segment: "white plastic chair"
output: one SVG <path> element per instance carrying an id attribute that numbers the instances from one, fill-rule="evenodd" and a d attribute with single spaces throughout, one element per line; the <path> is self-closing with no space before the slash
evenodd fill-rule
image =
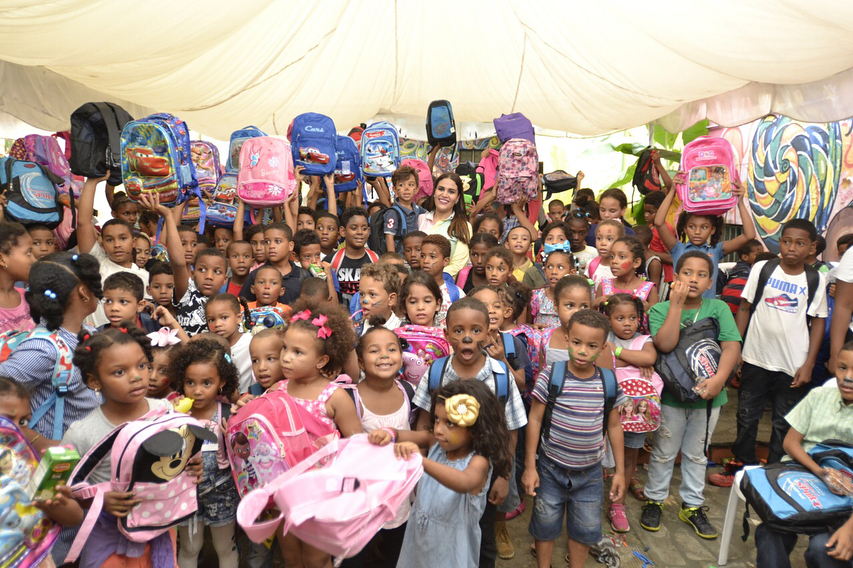
<path id="1" fill-rule="evenodd" d="M 739 500 L 745 501 L 745 498 L 740 489 L 740 484 L 745 471 L 759 466 L 746 466 L 742 469 L 736 472 L 730 492 L 720 542 L 720 549 L 718 557 L 718 565 L 722 566 L 727 564 L 728 556 L 728 551 L 738 510 Z"/>

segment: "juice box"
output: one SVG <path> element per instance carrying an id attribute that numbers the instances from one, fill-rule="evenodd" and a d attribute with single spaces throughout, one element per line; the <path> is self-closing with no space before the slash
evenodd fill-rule
<path id="1" fill-rule="evenodd" d="M 35 471 L 27 488 L 28 494 L 34 499 L 44 500 L 52 498 L 55 494 L 55 488 L 66 483 L 80 459 L 79 453 L 73 448 L 58 446 L 48 448 Z"/>

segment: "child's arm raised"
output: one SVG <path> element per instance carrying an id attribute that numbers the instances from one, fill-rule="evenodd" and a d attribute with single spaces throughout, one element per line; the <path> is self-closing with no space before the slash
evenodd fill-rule
<path id="1" fill-rule="evenodd" d="M 110 174 L 108 170 L 103 177 L 97 178 L 87 178 L 77 204 L 77 229 L 78 249 L 80 253 L 89 253 L 94 247 L 97 242 L 97 237 L 95 229 L 94 210 L 94 203 L 96 188 L 100 182 L 106 180 Z"/>
<path id="2" fill-rule="evenodd" d="M 474 454 L 465 470 L 460 471 L 449 466 L 424 458 L 423 463 L 424 471 L 446 487 L 458 493 L 467 494 L 477 494 L 483 489 L 488 481 L 489 462 L 485 457 Z M 400 459 L 407 459 L 414 453 L 420 452 L 420 448 L 416 444 L 409 442 L 403 442 L 395 445 L 395 451 Z"/>
<path id="3" fill-rule="evenodd" d="M 681 316 L 685 300 L 687 296 L 688 286 L 679 280 L 673 283 L 670 295 L 670 306 L 663 324 L 654 336 L 654 343 L 656 348 L 663 353 L 668 353 L 675 349 L 679 340 L 681 327 Z"/>
<path id="4" fill-rule="evenodd" d="M 332 394 L 326 404 L 327 412 L 328 416 L 333 419 L 344 437 L 349 437 L 355 434 L 363 433 L 363 429 L 360 421 L 358 417 L 354 402 L 350 396 L 339 387 Z"/>
<path id="5" fill-rule="evenodd" d="M 291 229 L 295 233 L 297 230 L 297 224 L 298 202 L 297 200 L 298 194 L 295 190 L 287 199 L 283 205 L 285 222 Z M 293 211 L 295 207 L 296 211 Z"/>
<path id="6" fill-rule="evenodd" d="M 521 195 L 518 200 L 512 204 L 512 210 L 518 220 L 520 225 L 524 227 L 529 231 L 531 238 L 531 245 L 538 237 L 538 232 L 535 226 L 529 221 L 525 207 L 527 206 L 528 202 L 526 195 Z"/>
<path id="7" fill-rule="evenodd" d="M 159 306 L 152 312 L 152 318 L 156 320 L 162 326 L 176 331 L 176 336 L 183 342 L 188 342 L 190 338 L 171 313 L 165 306 Z"/>
<path id="8" fill-rule="evenodd" d="M 654 224 L 658 231 L 658 235 L 665 246 L 671 251 L 677 245 L 678 240 L 666 224 L 666 217 L 671 207 L 676 193 L 675 184 L 672 184 L 664 200 L 655 215 Z"/>
<path id="9" fill-rule="evenodd" d="M 244 236 L 243 232 L 245 212 L 245 205 L 241 198 L 234 196 L 238 203 L 236 215 L 233 226 L 233 232 L 235 241 L 242 241 Z"/>
<path id="10" fill-rule="evenodd" d="M 536 467 L 536 458 L 546 406 L 534 397 L 528 419 L 528 423 L 526 427 L 525 463 L 525 467 L 522 479 L 522 484 L 527 495 L 534 497 L 536 496 L 536 490 L 540 484 L 539 476 Z"/>
<path id="11" fill-rule="evenodd" d="M 332 173 L 326 174 L 323 178 L 326 191 L 326 202 L 327 210 L 337 215 L 337 211 L 336 194 L 334 188 L 335 175 L 333 171 Z"/>
<path id="12" fill-rule="evenodd" d="M 174 276 L 175 288 L 174 297 L 180 300 L 186 292 L 189 284 L 190 274 L 186 262 L 182 245 L 178 234 L 176 221 L 170 209 L 160 204 L 158 194 L 143 193 L 140 198 L 140 203 L 143 207 L 153 211 L 163 218 L 168 237 L 167 242 L 167 251 Z"/>
<path id="13" fill-rule="evenodd" d="M 667 171 L 663 166 L 661 162 L 660 154 L 658 150 L 653 150 L 652 155 L 653 163 L 659 174 L 661 179 L 662 186 L 668 190 L 672 187 L 672 179 Z"/>
<path id="14" fill-rule="evenodd" d="M 736 238 L 722 242 L 722 248 L 723 256 L 732 253 L 740 249 L 744 246 L 751 240 L 756 238 L 756 233 L 751 216 L 745 202 L 745 191 L 742 185 L 738 182 L 732 180 L 733 190 L 733 194 L 738 195 L 738 208 L 743 225 L 743 233 Z"/>

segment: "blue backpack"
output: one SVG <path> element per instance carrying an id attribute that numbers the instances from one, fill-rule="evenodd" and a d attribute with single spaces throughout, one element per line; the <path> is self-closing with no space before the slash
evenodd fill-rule
<path id="1" fill-rule="evenodd" d="M 547 402 L 542 421 L 541 438 L 545 440 L 549 439 L 553 410 L 557 399 L 562 393 L 567 371 L 567 361 L 556 361 L 553 366 L 549 381 Z M 617 379 L 613 370 L 599 367 L 599 375 L 602 382 L 605 397 L 602 429 L 606 434 L 606 429 L 609 415 L 615 404 L 617 393 Z"/>
<path id="2" fill-rule="evenodd" d="M 15 221 L 24 225 L 43 224 L 52 229 L 57 227 L 62 221 L 63 211 L 58 199 L 59 194 L 55 184 L 63 181 L 41 165 L 31 162 L 6 157 L 0 159 L 0 190 L 7 198 L 6 215 L 10 221 Z"/>
<path id="3" fill-rule="evenodd" d="M 390 177 L 399 166 L 401 159 L 399 134 L 395 126 L 388 122 L 381 121 L 370 125 L 363 132 L 361 144 L 361 159 L 364 176 Z"/>
<path id="4" fill-rule="evenodd" d="M 495 385 L 495 393 L 500 403 L 505 405 L 508 402 L 510 383 L 512 375 L 505 363 L 500 362 L 501 370 L 497 371 L 493 370 Z M 441 386 L 443 376 L 450 358 L 448 357 L 442 357 L 433 361 L 428 372 L 428 394 L 431 394 Z"/>
<path id="5" fill-rule="evenodd" d="M 239 170 L 239 162 L 242 145 L 247 139 L 255 137 L 266 136 L 266 134 L 258 128 L 254 126 L 247 126 L 243 128 L 235 131 L 231 134 L 229 148 L 229 156 L 225 163 L 225 169 L 227 174 L 237 174 Z"/>
<path id="6" fill-rule="evenodd" d="M 304 166 L 304 175 L 324 175 L 334 172 L 337 166 L 336 143 L 337 135 L 334 123 L 330 117 L 316 113 L 304 113 L 295 118 L 292 125 L 291 138 L 292 154 L 294 166 Z"/>
<path id="7" fill-rule="evenodd" d="M 445 100 L 437 100 L 431 102 L 427 110 L 426 128 L 428 140 L 430 146 L 452 146 L 456 144 L 456 131 L 452 108 L 449 101 Z"/>
<path id="8" fill-rule="evenodd" d="M 334 189 L 337 194 L 348 192 L 357 189 L 359 182 L 363 182 L 363 175 L 361 169 L 361 163 L 358 145 L 353 139 L 347 136 L 336 135 L 336 160 Z M 325 182 L 321 181 L 321 185 L 325 190 Z"/>
<path id="9" fill-rule="evenodd" d="M 841 525 L 853 514 L 853 497 L 837 495 L 831 492 L 823 481 L 800 464 L 790 461 L 771 464 L 763 467 L 746 470 L 741 481 L 740 488 L 746 500 L 747 507 L 744 517 L 744 541 L 749 532 L 749 506 L 753 508 L 761 519 L 776 531 L 797 534 L 816 534 Z M 853 477 L 853 445 L 837 440 L 828 440 L 814 446 L 807 454 L 820 466 L 839 470 L 849 482 Z"/>

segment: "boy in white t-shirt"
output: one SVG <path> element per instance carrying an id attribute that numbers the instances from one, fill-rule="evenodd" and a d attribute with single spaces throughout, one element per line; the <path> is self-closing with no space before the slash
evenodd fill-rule
<path id="1" fill-rule="evenodd" d="M 784 224 L 779 242 L 781 259 L 755 263 L 745 286 L 736 320 L 740 332 L 745 335 L 742 357 L 744 362 L 739 390 L 737 418 L 737 438 L 732 448 L 736 461 L 745 464 L 758 464 L 755 447 L 758 424 L 768 399 L 772 401 L 773 423 L 768 463 L 779 462 L 785 453 L 781 445 L 789 428 L 784 416 L 806 395 L 824 332 L 824 320 L 827 316 L 826 277 L 804 261 L 815 249 L 817 234 L 814 224 L 804 219 L 796 219 Z M 763 290 L 758 290 L 759 281 L 766 278 Z"/>
<path id="2" fill-rule="evenodd" d="M 444 276 L 444 268 L 448 266 L 451 258 L 451 245 L 449 240 L 441 235 L 427 235 L 422 241 L 420 257 L 421 261 L 421 268 L 433 277 L 441 289 L 442 297 L 442 303 L 435 317 L 435 326 L 444 327 L 447 311 L 452 303 L 461 298 L 465 297 L 465 293 L 453 282 L 452 278 Z"/>

